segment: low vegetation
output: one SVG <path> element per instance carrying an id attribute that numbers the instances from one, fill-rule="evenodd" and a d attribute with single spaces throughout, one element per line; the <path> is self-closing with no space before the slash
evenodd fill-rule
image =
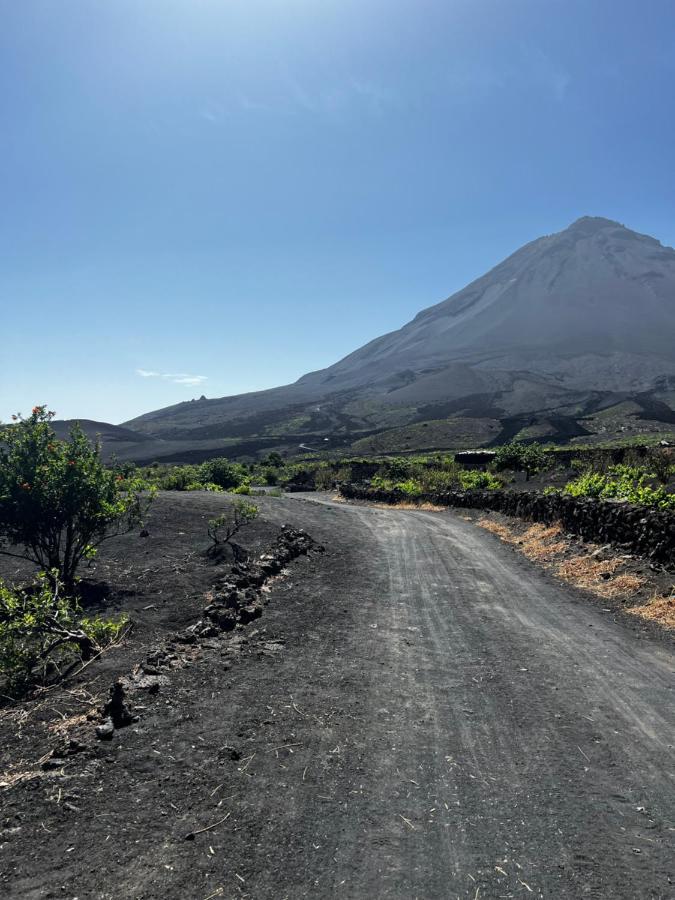
<path id="1" fill-rule="evenodd" d="M 0 448 L 0 553 L 31 561 L 41 568 L 54 583 L 56 578 L 69 590 L 73 588 L 78 567 L 83 559 L 93 557 L 99 545 L 112 536 L 127 532 L 139 524 L 150 498 L 143 498 L 130 486 L 122 487 L 123 475 L 101 463 L 101 445 L 92 445 L 77 424 L 72 427 L 69 440 L 58 440 L 50 423 L 54 415 L 43 406 L 35 406 L 29 418 L 14 416 L 14 423 L 3 431 L 4 446 Z"/>
<path id="2" fill-rule="evenodd" d="M 76 600 L 62 593 L 62 587 L 57 578 L 41 573 L 28 588 L 11 588 L 0 581 L 0 690 L 5 697 L 19 694 L 37 684 L 43 684 L 64 674 L 81 661 L 85 661 L 117 639 L 128 620 L 124 616 L 114 619 L 85 616 Z"/>
<path id="3" fill-rule="evenodd" d="M 67 440 L 58 440 L 50 423 L 54 414 L 42 406 L 36 406 L 29 417 L 15 416 L 12 423 L 3 430 L 0 452 L 0 554 L 32 562 L 41 570 L 33 584 L 20 589 L 0 582 L 0 680 L 4 696 L 57 676 L 79 659 L 85 660 L 117 637 L 125 621 L 85 617 L 76 598 L 77 570 L 84 559 L 91 559 L 103 541 L 138 526 L 153 494 L 142 497 L 130 487 L 122 487 L 123 474 L 102 464 L 99 444 L 92 445 L 77 425 L 73 427 Z"/>
<path id="4" fill-rule="evenodd" d="M 537 443 L 524 444 L 517 442 L 512 442 L 501 446 L 496 449 L 493 465 L 496 471 L 503 471 L 508 470 L 516 472 L 525 472 L 528 481 L 532 475 L 548 467 L 550 463 L 542 446 Z"/>
<path id="5" fill-rule="evenodd" d="M 549 569 L 559 578 L 603 598 L 626 600 L 632 597 L 645 583 L 645 578 L 627 570 L 626 561 L 614 555 L 602 556 L 602 548 L 589 544 L 581 548 L 564 535 L 562 528 L 558 524 L 546 525 L 538 523 L 525 526 L 518 523 L 512 524 L 497 521 L 487 516 L 477 521 L 478 525 L 494 534 L 531 560 Z"/>
<path id="6" fill-rule="evenodd" d="M 669 493 L 663 484 L 658 484 L 659 476 L 648 467 L 639 467 L 622 464 L 612 466 L 605 472 L 588 469 L 564 486 L 564 492 L 571 496 L 623 500 L 634 504 L 663 509 L 675 510 L 675 494 Z"/>
<path id="7" fill-rule="evenodd" d="M 100 445 L 91 443 L 77 425 L 66 440 L 58 440 L 51 425 L 53 413 L 38 405 L 27 419 L 17 415 L 3 430 L 0 448 L 0 554 L 31 561 L 40 570 L 34 582 L 20 587 L 0 583 L 0 692 L 8 696 L 33 684 L 52 680 L 81 660 L 87 659 L 118 637 L 126 620 L 86 617 L 78 602 L 78 571 L 83 561 L 92 558 L 103 541 L 137 527 L 156 491 L 202 491 L 277 495 L 284 490 L 333 490 L 342 483 L 359 482 L 387 491 L 398 490 L 401 504 L 418 507 L 428 496 L 449 491 L 516 490 L 526 481 L 529 489 L 563 493 L 570 496 L 621 500 L 659 510 L 675 510 L 675 457 L 671 448 L 594 450 L 559 448 L 513 442 L 497 448 L 489 464 L 466 468 L 449 453 L 376 457 L 328 457 L 313 453 L 302 459 L 288 460 L 275 451 L 256 461 L 236 462 L 219 456 L 199 464 L 103 465 Z M 232 538 L 258 515 L 257 507 L 242 497 L 207 524 L 213 554 L 228 544 L 236 551 Z M 533 530 L 527 535 L 526 551 L 536 557 L 561 553 L 560 537 L 553 529 Z M 576 572 L 558 571 L 559 576 L 581 578 L 579 560 L 564 562 Z M 608 573 L 594 571 L 586 576 L 605 578 Z"/>
<path id="8" fill-rule="evenodd" d="M 209 520 L 207 531 L 214 548 L 230 542 L 243 526 L 257 518 L 258 514 L 258 507 L 242 500 L 237 500 L 224 512 L 214 519 Z"/>

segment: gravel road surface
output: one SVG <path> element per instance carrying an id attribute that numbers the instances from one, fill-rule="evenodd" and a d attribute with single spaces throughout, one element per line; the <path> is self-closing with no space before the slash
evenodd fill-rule
<path id="1" fill-rule="evenodd" d="M 2 896 L 21 898 L 277 898 L 669 898 L 674 897 L 675 823 L 675 659 L 672 648 L 554 579 L 457 514 L 370 508 L 308 499 L 256 498 L 269 521 L 304 526 L 328 551 L 291 564 L 290 575 L 273 586 L 269 604 L 237 652 L 209 649 L 151 702 L 138 725 L 125 730 L 62 789 L 73 793 L 76 813 L 53 801 L 54 787 L 31 781 L 12 792 L 33 815 L 0 853 Z M 184 836 L 225 818 L 190 841 Z"/>

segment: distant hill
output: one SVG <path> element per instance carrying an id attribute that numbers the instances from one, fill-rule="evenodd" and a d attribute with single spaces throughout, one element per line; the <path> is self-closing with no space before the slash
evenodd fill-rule
<path id="1" fill-rule="evenodd" d="M 108 446 L 117 443 L 130 443 L 134 444 L 150 442 L 152 439 L 146 435 L 134 431 L 125 427 L 97 421 L 84 419 L 72 420 L 53 420 L 52 425 L 58 438 L 62 439 L 68 436 L 72 425 L 78 423 L 87 436 L 93 439 L 100 437 Z"/>
<path id="2" fill-rule="evenodd" d="M 124 424 L 134 432 L 159 441 L 168 458 L 199 458 L 202 453 L 250 454 L 274 448 L 293 450 L 301 445 L 371 452 L 444 446 L 455 447 L 494 443 L 517 436 L 524 439 L 597 441 L 624 435 L 655 434 L 675 429 L 675 250 L 608 219 L 584 216 L 562 232 L 530 242 L 480 278 L 442 302 L 422 311 L 408 324 L 369 343 L 328 368 L 303 376 L 295 385 L 219 399 L 193 401 L 152 412 Z"/>

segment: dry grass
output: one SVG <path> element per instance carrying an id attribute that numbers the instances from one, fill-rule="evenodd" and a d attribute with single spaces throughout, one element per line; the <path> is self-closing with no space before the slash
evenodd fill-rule
<path id="1" fill-rule="evenodd" d="M 483 518 L 477 522 L 483 528 L 497 535 L 502 541 L 519 546 L 520 551 L 530 559 L 541 562 L 549 560 L 563 552 L 568 547 L 564 541 L 556 540 L 563 532 L 558 524 L 549 526 L 541 524 L 535 524 L 529 527 L 522 535 L 513 531 L 507 526 L 495 522 L 487 518 Z"/>
<path id="2" fill-rule="evenodd" d="M 533 524 L 521 533 L 517 530 L 484 517 L 477 524 L 496 535 L 502 540 L 513 545 L 528 558 L 554 570 L 556 576 L 576 586 L 590 591 L 604 598 L 622 598 L 632 595 L 645 584 L 645 579 L 622 571 L 622 562 L 618 559 L 597 559 L 592 555 L 597 549 L 593 544 L 588 544 L 588 552 L 566 559 L 558 558 L 570 549 L 570 543 L 563 538 L 560 525 Z"/>
<path id="3" fill-rule="evenodd" d="M 557 568 L 556 573 L 561 578 L 574 582 L 583 586 L 591 585 L 614 574 L 620 565 L 619 561 L 615 559 L 597 560 L 587 555 L 582 554 L 563 561 Z"/>
<path id="4" fill-rule="evenodd" d="M 90 715 L 96 711 L 95 708 L 89 712 L 61 718 L 52 722 L 48 725 L 48 730 L 60 736 L 67 736 L 70 730 L 73 728 L 86 723 L 89 719 Z"/>
<path id="5" fill-rule="evenodd" d="M 538 561 L 548 560 L 560 554 L 566 549 L 567 545 L 564 541 L 557 540 L 563 531 L 558 524 L 552 526 L 536 525 L 531 526 L 522 536 L 522 551 L 528 558 Z"/>
<path id="6" fill-rule="evenodd" d="M 647 579 L 631 574 L 620 574 L 605 583 L 605 591 L 599 590 L 602 596 L 611 598 L 618 597 L 627 597 L 633 594 L 645 585 Z"/>
<path id="7" fill-rule="evenodd" d="M 510 543 L 516 543 L 517 540 L 514 534 L 505 526 L 486 518 L 482 518 L 476 523 L 481 527 L 500 537 L 504 541 Z"/>
<path id="8" fill-rule="evenodd" d="M 578 587 L 593 591 L 596 595 L 608 598 L 614 598 L 627 597 L 634 593 L 645 584 L 645 579 L 631 574 L 620 572 L 621 561 L 616 559 L 597 560 L 587 555 L 580 555 L 560 563 L 556 570 L 556 575 Z"/>
<path id="9" fill-rule="evenodd" d="M 439 506 L 427 502 L 402 501 L 395 503 L 369 502 L 368 506 L 373 508 L 390 510 L 393 509 L 402 510 L 429 511 L 438 512 L 445 511 L 448 507 Z"/>
<path id="10" fill-rule="evenodd" d="M 630 614 L 646 620 L 654 621 L 665 627 L 675 629 L 675 588 L 670 596 L 656 597 L 647 604 L 643 606 L 637 606 L 625 611 Z"/>
<path id="11" fill-rule="evenodd" d="M 17 771 L 0 774 L 0 789 L 8 789 L 21 782 L 41 777 L 42 773 L 40 771 L 32 770 L 20 770 Z"/>
<path id="12" fill-rule="evenodd" d="M 448 508 L 427 502 L 422 502 L 418 503 L 411 501 L 402 501 L 395 504 L 374 504 L 380 508 L 391 508 L 409 510 L 418 510 L 440 512 L 444 511 Z"/>

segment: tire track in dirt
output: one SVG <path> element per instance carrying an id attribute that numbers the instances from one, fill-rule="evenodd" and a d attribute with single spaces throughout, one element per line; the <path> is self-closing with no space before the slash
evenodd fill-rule
<path id="1" fill-rule="evenodd" d="M 45 788 L 37 782 L 18 787 L 15 801 L 34 812 L 1 851 L 8 897 L 167 900 L 210 896 L 264 898 L 339 897 L 446 898 L 668 898 L 671 894 L 675 801 L 673 781 L 673 651 L 625 626 L 454 513 L 430 513 L 260 498 L 267 521 L 302 526 L 329 549 L 320 560 L 302 560 L 272 589 L 260 625 L 233 656 L 215 649 L 176 674 L 174 682 L 82 780 L 77 815 L 45 799 Z M 218 820 L 228 811 L 228 821 L 191 842 L 184 835 Z M 219 751 L 233 742 L 242 755 L 238 762 Z M 271 639 L 284 649 L 264 652 Z"/>

